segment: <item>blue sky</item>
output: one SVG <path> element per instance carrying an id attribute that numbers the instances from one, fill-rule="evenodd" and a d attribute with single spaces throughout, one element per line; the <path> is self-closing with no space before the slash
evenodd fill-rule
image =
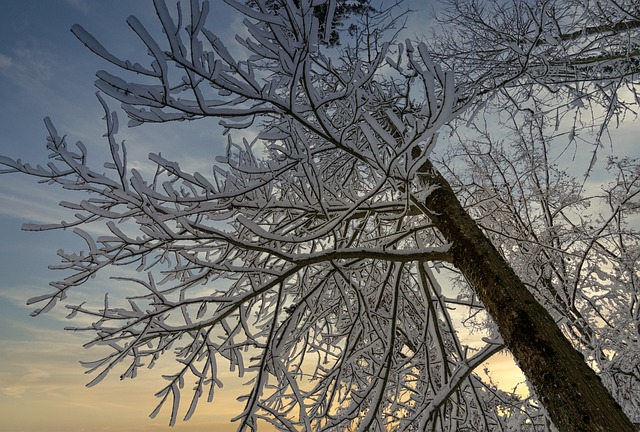
<path id="1" fill-rule="evenodd" d="M 150 371 L 133 381 L 119 382 L 116 376 L 89 390 L 83 386 L 89 380 L 77 360 L 91 360 L 96 356 L 80 347 L 90 336 L 61 331 L 66 323 L 62 309 L 43 317 L 29 318 L 31 308 L 25 305 L 28 298 L 46 292 L 49 281 L 57 277 L 46 265 L 58 263 L 57 249 L 78 250 L 83 244 L 68 232 L 32 233 L 19 230 L 22 223 L 52 223 L 70 217 L 56 205 L 65 196 L 55 188 L 39 185 L 32 179 L 17 175 L 2 175 L 0 179 L 0 372 L 0 431 L 97 431 L 106 430 L 151 431 L 168 430 L 166 413 L 155 421 L 147 418 L 156 401 L 152 394 L 160 388 L 160 371 Z M 156 24 L 150 0 L 24 0 L 3 2 L 0 25 L 0 154 L 36 163 L 46 162 L 44 116 L 50 116 L 61 134 L 68 134 L 71 141 L 82 140 L 88 149 L 91 160 L 102 161 L 107 149 L 101 136 L 104 130 L 101 108 L 95 97 L 93 84 L 95 72 L 108 66 L 84 47 L 68 29 L 79 22 L 105 45 L 124 58 L 144 59 L 145 52 L 125 22 L 127 16 L 134 14 L 144 23 Z M 161 152 L 165 158 L 178 160 L 184 165 L 204 172 L 224 146 L 215 123 L 196 124 L 154 125 L 131 129 L 121 128 L 120 139 L 126 139 L 131 159 L 143 170 L 148 151 Z M 240 410 L 233 398 L 238 392 L 238 381 L 228 377 L 227 393 L 214 406 L 202 405 L 189 423 L 178 423 L 176 430 L 202 430 L 205 425 L 215 430 L 236 430 L 227 420 Z M 240 19 L 220 0 L 213 0 L 209 26 L 220 34 L 228 35 L 240 26 Z M 631 149 L 636 124 L 620 130 L 620 147 Z M 95 291 L 100 298 L 109 281 L 99 278 L 83 291 L 86 296 Z M 427 22 L 426 11 L 411 16 L 412 23 Z M 121 125 L 127 120 L 121 115 Z"/>

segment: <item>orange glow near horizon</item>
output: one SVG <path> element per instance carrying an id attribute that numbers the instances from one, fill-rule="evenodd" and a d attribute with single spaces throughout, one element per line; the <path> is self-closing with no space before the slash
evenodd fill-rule
<path id="1" fill-rule="evenodd" d="M 137 379 L 120 381 L 116 372 L 94 387 L 88 388 L 84 385 L 91 380 L 77 360 L 91 358 L 91 353 L 79 347 L 77 336 L 56 332 L 57 338 L 47 342 L 39 338 L 26 345 L 23 341 L 1 340 L 4 350 L 0 360 L 3 365 L 0 380 L 0 430 L 8 432 L 26 432 L 47 431 L 51 432 L 116 431 L 144 432 L 149 431 L 192 431 L 213 430 L 222 432 L 235 431 L 239 423 L 229 421 L 242 411 L 243 404 L 235 400 L 243 390 L 242 382 L 248 381 L 247 377 L 241 379 L 230 372 L 221 373 L 224 387 L 216 390 L 216 396 L 211 404 L 202 399 L 194 416 L 185 423 L 180 417 L 174 428 L 169 427 L 169 409 L 164 409 L 155 420 L 148 417 L 159 401 L 154 395 L 163 385 L 160 370 L 141 370 Z M 190 403 L 189 383 L 185 383 L 181 415 Z M 268 432 L 275 429 L 266 423 L 259 428 Z M 54 331 L 44 329 L 42 336 L 53 337 Z"/>
<path id="2" fill-rule="evenodd" d="M 0 430 L 8 432 L 25 432 L 48 431 L 52 432 L 117 431 L 124 430 L 132 432 L 171 431 L 192 431 L 213 430 L 223 432 L 236 431 L 238 423 L 229 421 L 242 411 L 243 404 L 235 400 L 244 390 L 242 383 L 248 381 L 250 377 L 238 378 L 234 373 L 227 371 L 222 373 L 223 389 L 217 389 L 213 403 L 200 402 L 192 419 L 186 422 L 179 418 L 174 428 L 169 427 L 169 409 L 163 409 L 155 420 L 148 417 L 159 400 L 153 395 L 162 387 L 161 369 L 141 370 L 137 379 L 120 381 L 116 372 L 91 389 L 84 386 L 91 378 L 77 361 L 92 359 L 92 352 L 81 348 L 82 339 L 76 335 L 54 330 L 43 330 L 38 334 L 34 334 L 31 343 L 14 340 L 1 340 L 4 348 L 0 361 L 3 365 L 0 380 Z M 511 389 L 524 378 L 509 354 L 497 354 L 485 364 L 491 369 L 494 381 L 505 389 Z M 182 416 L 190 401 L 189 385 L 187 381 L 182 398 Z M 276 431 L 273 427 L 265 422 L 260 427 L 260 431 Z M 527 387 L 518 387 L 520 393 Z"/>

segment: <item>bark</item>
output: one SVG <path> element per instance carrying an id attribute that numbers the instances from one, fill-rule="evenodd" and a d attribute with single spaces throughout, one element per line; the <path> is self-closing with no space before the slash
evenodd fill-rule
<path id="1" fill-rule="evenodd" d="M 452 245 L 451 250 L 454 265 L 463 273 L 490 314 L 497 324 L 505 344 L 509 348 L 523 372 L 532 384 L 538 397 L 548 411 L 551 418 L 560 431 L 575 432 L 636 432 L 635 428 L 579 352 L 571 345 L 546 309 L 539 304 L 510 266 L 461 205 L 447 182 L 428 161 L 419 171 L 419 179 L 426 185 L 436 185 L 437 189 L 421 202 L 417 197 L 413 203 L 427 214 L 442 234 Z"/>

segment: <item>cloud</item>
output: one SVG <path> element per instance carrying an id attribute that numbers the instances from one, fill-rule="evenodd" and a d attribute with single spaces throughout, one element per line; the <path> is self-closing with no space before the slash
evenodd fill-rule
<path id="1" fill-rule="evenodd" d="M 35 85 L 41 86 L 50 81 L 54 77 L 53 68 L 53 60 L 50 54 L 38 48 L 22 47 L 18 47 L 13 49 L 10 54 L 0 53 L 0 73 L 12 82 L 23 87 L 31 88 Z"/>
<path id="2" fill-rule="evenodd" d="M 13 65 L 13 61 L 11 57 L 8 56 L 1 53 L 0 54 L 0 69 L 5 69 L 9 68 Z"/>
<path id="3" fill-rule="evenodd" d="M 65 0 L 66 3 L 75 8 L 82 11 L 84 13 L 88 13 L 89 11 L 89 6 L 86 0 Z"/>
<path id="4" fill-rule="evenodd" d="M 19 178 L 15 176 L 8 178 L 3 178 L 3 183 L 0 187 L 0 201 L 4 203 L 0 208 L 0 216 L 15 218 L 25 222 L 41 224 L 47 224 L 56 223 L 61 220 L 72 219 L 73 213 L 62 208 L 57 204 L 66 196 L 63 191 L 49 189 L 45 191 L 45 186 L 40 184 L 34 184 L 33 178 Z"/>

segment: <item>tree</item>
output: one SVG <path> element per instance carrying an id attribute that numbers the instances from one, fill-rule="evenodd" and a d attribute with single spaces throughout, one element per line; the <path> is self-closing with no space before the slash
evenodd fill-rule
<path id="1" fill-rule="evenodd" d="M 464 169 L 454 167 L 456 160 L 447 156 L 442 163 L 456 187 L 457 193 L 523 280 L 563 328 L 574 344 L 600 372 L 609 388 L 631 416 L 638 412 L 638 371 L 634 361 L 625 360 L 624 350 L 634 357 L 637 350 L 636 312 L 627 306 L 637 304 L 636 272 L 634 268 L 637 233 L 625 222 L 635 211 L 637 161 L 626 158 L 609 160 L 610 169 L 618 172 L 617 182 L 603 188 L 603 195 L 590 189 L 588 196 L 582 184 L 552 163 L 571 146 L 586 146 L 590 130 L 595 129 L 592 156 L 585 176 L 590 174 L 607 133 L 607 126 L 635 110 L 636 99 L 620 97 L 625 93 L 636 95 L 634 79 L 638 71 L 638 10 L 635 2 L 602 2 L 594 7 L 578 2 L 501 2 L 483 3 L 463 0 L 450 2 L 439 18 L 451 31 L 431 44 L 433 56 L 458 71 L 457 80 L 472 82 L 480 93 L 492 94 L 488 99 L 480 98 L 480 120 L 466 119 L 472 127 L 454 133 L 462 144 L 450 152 L 467 155 Z M 485 128 L 487 115 L 505 131 L 498 139 Z M 624 349 L 603 348 L 615 340 L 626 340 Z M 597 210 L 585 218 L 584 211 L 589 205 L 609 210 Z M 618 337 L 603 336 L 614 328 Z M 558 137 L 566 137 L 558 151 Z"/>
<path id="2" fill-rule="evenodd" d="M 431 164 L 439 131 L 493 96 L 527 88 L 513 83 L 534 67 L 521 65 L 521 73 L 505 81 L 499 69 L 491 88 L 478 90 L 478 77 L 468 72 L 466 81 L 433 61 L 446 64 L 444 53 L 423 43 L 387 41 L 381 31 L 398 23 L 397 9 L 372 8 L 363 12 L 365 22 L 376 23 L 375 44 L 330 44 L 336 2 L 326 2 L 324 19 L 318 18 L 318 2 L 299 1 L 228 3 L 245 15 L 249 36 L 235 38 L 248 54 L 241 59 L 234 57 L 218 37 L 204 26 L 209 4 L 193 0 L 184 14 L 180 6 L 173 16 L 162 0 L 153 2 L 166 39 L 164 48 L 134 16 L 126 21 L 149 50 L 150 67 L 117 58 L 78 25 L 71 30 L 91 51 L 136 77 L 136 83 L 100 70 L 97 88 L 122 103 L 131 125 L 219 117 L 227 135 L 227 149 L 210 175 L 186 172 L 176 163 L 151 153 L 158 170 L 150 180 L 128 167 L 124 143 L 117 143 L 118 119 L 101 96 L 112 160 L 105 165 L 106 173 L 91 168 L 84 145 L 72 149 L 47 118 L 48 143 L 52 164 L 34 167 L 4 157 L 5 172 L 20 171 L 89 195 L 86 199 L 61 204 L 79 213 L 74 221 L 34 229 L 71 228 L 87 242 L 87 254 L 61 253 L 62 266 L 71 275 L 53 284 L 54 292 L 29 300 L 43 305 L 34 314 L 46 312 L 101 270 L 116 265 L 133 267 L 141 274 L 119 280 L 139 287 L 139 295 L 114 303 L 106 297 L 102 307 L 66 304 L 72 315 L 92 316 L 94 323 L 82 329 L 97 333 L 91 344 L 111 347 L 111 354 L 86 366 L 97 373 L 92 386 L 124 361 L 130 363 L 121 376 L 134 378 L 139 367 L 150 366 L 162 355 L 172 350 L 180 367 L 158 394 L 162 402 L 172 400 L 172 424 L 176 419 L 185 379 L 195 380 L 194 395 L 184 418 L 190 418 L 202 394 L 213 398 L 220 360 L 252 374 L 244 410 L 237 418 L 240 430 L 256 429 L 260 417 L 284 430 L 495 430 L 505 423 L 505 407 L 529 417 L 519 426 L 536 430 L 546 427 L 546 412 L 534 403 L 499 393 L 472 371 L 505 344 L 518 361 L 556 426 L 563 430 L 633 430 L 633 426 L 542 305 L 553 308 L 527 274 L 514 273 L 532 253 L 499 252 L 491 243 L 493 220 L 480 218 L 484 232 L 461 205 L 450 184 Z M 448 307 L 454 303 L 477 309 L 481 301 L 501 332 L 474 351 L 462 342 Z M 455 267 L 475 293 L 452 299 L 435 275 Z M 631 206 L 636 184 L 623 179 L 613 191 L 628 190 L 620 202 Z M 110 234 L 96 237 L 83 228 L 104 220 Z M 638 269 L 629 265 L 619 274 L 635 283 Z M 600 249 L 599 232 L 583 256 Z M 588 84 L 598 81 L 588 74 L 577 81 Z M 463 55 L 452 51 L 450 57 L 455 65 Z M 590 327 L 567 327 L 587 334 Z M 527 243 L 515 236 L 514 247 Z M 505 227 L 501 239 L 513 233 Z M 557 282 L 552 276 L 545 289 Z"/>
<path id="3" fill-rule="evenodd" d="M 585 187 L 558 166 L 547 162 L 555 158 L 549 136 L 542 133 L 542 118 L 528 115 L 528 119 L 519 119 L 519 129 L 511 131 L 509 140 L 501 141 L 486 130 L 466 134 L 458 149 L 452 144 L 449 150 L 475 156 L 466 160 L 464 169 L 449 170 L 452 186 L 460 200 L 508 261 L 539 302 L 544 305 L 574 345 L 598 371 L 605 384 L 632 419 L 637 422 L 639 392 L 637 362 L 638 341 L 635 336 L 638 322 L 636 273 L 638 235 L 629 222 L 638 209 L 634 199 L 638 193 L 639 170 L 637 160 L 610 158 L 608 165 L 614 180 L 600 190 L 585 191 Z M 455 160 L 446 155 L 440 162 L 445 169 Z M 528 125 L 531 136 L 522 136 Z"/>
<path id="4" fill-rule="evenodd" d="M 579 0 L 506 1 L 486 2 L 470 0 L 447 0 L 438 20 L 448 30 L 429 44 L 432 54 L 437 60 L 456 72 L 456 82 L 474 86 L 478 94 L 490 96 L 476 100 L 482 106 L 491 101 L 511 111 L 541 109 L 549 116 L 555 114 L 556 125 L 567 116 L 574 116 L 571 134 L 575 135 L 583 127 L 592 128 L 598 124 L 590 170 L 595 162 L 598 148 L 610 122 L 633 109 L 637 102 L 637 91 L 633 81 L 639 70 L 640 45 L 637 39 L 640 28 L 640 18 L 637 2 L 631 0 L 598 2 L 594 6 Z M 605 108 L 601 118 L 586 118 L 582 123 L 583 108 L 593 104 Z M 619 97 L 621 90 L 625 88 L 635 96 L 632 100 Z M 539 105 L 532 106 L 534 99 Z"/>

